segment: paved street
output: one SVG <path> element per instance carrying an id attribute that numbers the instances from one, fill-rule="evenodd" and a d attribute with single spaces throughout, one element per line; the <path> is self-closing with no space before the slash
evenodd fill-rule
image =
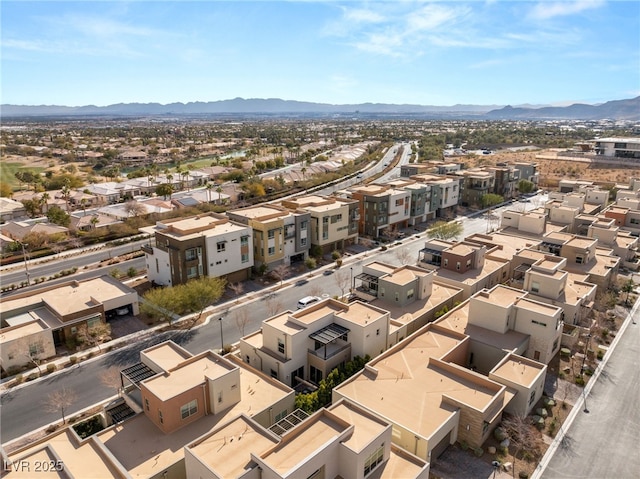
<path id="1" fill-rule="evenodd" d="M 308 295 L 332 296 L 343 294 L 335 278 L 337 273 L 325 277 L 321 272 L 315 272 L 312 278 L 305 274 L 306 283 L 299 285 L 294 280 L 291 285 L 277 291 L 273 300 L 267 300 L 263 297 L 251 301 L 229 302 L 211 309 L 212 318 L 209 324 L 187 331 L 172 332 L 152 335 L 152 339 L 137 342 L 107 355 L 82 363 L 64 371 L 27 384 L 15 390 L 4 392 L 0 398 L 1 441 L 4 443 L 59 419 L 59 414 L 45 412 L 41 406 L 48 393 L 63 386 L 77 391 L 78 399 L 69 410 L 69 416 L 113 396 L 115 392 L 102 384 L 99 379 L 101 370 L 113 366 L 122 369 L 139 361 L 139 350 L 170 338 L 195 354 L 210 349 L 219 350 L 221 345 L 219 317 L 223 317 L 222 325 L 224 341 L 227 345 L 239 340 L 241 333 L 235 318 L 238 310 L 246 310 L 248 319 L 243 333 L 247 334 L 260 328 L 262 321 L 267 318 L 268 301 L 273 301 L 272 306 L 277 306 L 280 311 L 288 309 L 295 310 L 298 299 Z M 408 249 L 411 258 L 418 259 L 418 253 L 427 238 L 425 233 L 410 237 L 382 252 L 378 247 L 368 253 L 346 258 L 341 269 L 354 277 L 362 271 L 362 265 L 376 260 L 398 265 L 397 252 L 400 248 Z M 461 218 L 464 228 L 462 237 L 475 233 L 485 233 L 487 226 L 486 216 L 474 218 Z M 535 207 L 534 202 L 523 204 L 530 208 Z M 499 213 L 500 209 L 495 209 L 494 213 Z"/>
<path id="2" fill-rule="evenodd" d="M 587 412 L 580 410 L 564 439 L 541 476 L 545 479 L 593 478 L 604 479 L 634 479 L 640 476 L 640 455 L 637 450 L 640 439 L 640 372 L 638 365 L 638 358 L 640 354 L 640 315 L 637 308 L 634 317 L 636 324 L 629 323 L 598 380 L 594 385 L 586 401 Z"/>

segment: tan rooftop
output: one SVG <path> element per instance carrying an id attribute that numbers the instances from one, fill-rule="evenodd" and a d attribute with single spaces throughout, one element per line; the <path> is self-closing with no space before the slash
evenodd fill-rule
<path id="1" fill-rule="evenodd" d="M 289 317 L 292 313 L 291 311 L 286 311 L 270 318 L 264 321 L 266 323 L 272 326 L 285 333 L 293 336 L 298 333 L 306 330 L 306 328 L 302 326 L 291 321 Z"/>
<path id="2" fill-rule="evenodd" d="M 381 317 L 389 313 L 384 310 L 368 304 L 357 301 L 350 304 L 347 310 L 336 313 L 336 316 L 344 319 L 352 323 L 364 326 L 369 323 L 377 320 Z"/>
<path id="3" fill-rule="evenodd" d="M 246 208 L 239 210 L 233 210 L 231 213 L 251 219 L 259 221 L 267 221 L 288 216 L 292 213 L 272 206 L 257 206 L 255 207 Z"/>
<path id="4" fill-rule="evenodd" d="M 397 267 L 384 263 L 375 261 L 370 263 L 366 264 L 366 267 L 375 270 L 375 271 L 380 273 L 380 275 L 385 274 L 391 274 Z"/>
<path id="5" fill-rule="evenodd" d="M 27 479 L 40 478 L 54 479 L 61 478 L 67 479 L 71 475 L 76 478 L 96 478 L 103 479 L 128 477 L 111 460 L 105 452 L 92 441 L 87 441 L 80 445 L 67 428 L 56 435 L 46 437 L 46 442 L 40 442 L 9 457 L 13 461 L 22 461 L 30 466 L 29 471 L 17 472 L 11 472 L 3 477 L 12 478 L 23 478 Z M 59 460 L 63 466 L 62 471 L 35 471 L 36 464 L 55 464 Z"/>
<path id="6" fill-rule="evenodd" d="M 387 479 L 410 478 L 415 478 L 422 472 L 427 465 L 424 461 L 408 453 L 402 449 L 392 444 L 389 458 L 386 462 L 371 473 L 367 478 L 370 479 Z"/>
<path id="7" fill-rule="evenodd" d="M 364 371 L 337 388 L 338 393 L 353 400 L 395 424 L 399 424 L 423 437 L 429 437 L 454 415 L 457 408 L 442 400 L 447 397 L 481 411 L 489 409 L 503 388 L 499 385 L 477 374 L 436 359 L 443 356 L 468 338 L 434 325 L 429 325 L 368 364 Z"/>
<path id="8" fill-rule="evenodd" d="M 329 315 L 334 315 L 346 310 L 349 309 L 349 306 L 331 299 L 327 299 L 291 314 L 291 317 L 305 325 L 311 325 L 316 321 Z"/>
<path id="9" fill-rule="evenodd" d="M 526 294 L 526 292 L 501 285 L 498 285 L 490 291 L 484 290 L 473 297 L 477 300 L 499 305 L 503 307 L 507 307 L 512 305 L 520 298 Z"/>
<path id="10" fill-rule="evenodd" d="M 223 375 L 236 368 L 219 356 L 209 352 L 205 352 L 183 363 L 166 373 L 158 375 L 143 381 L 142 384 L 152 393 L 163 401 L 165 401 L 197 386 L 204 383 L 205 378 L 214 379 Z"/>
<path id="11" fill-rule="evenodd" d="M 354 426 L 353 432 L 347 440 L 343 441 L 343 444 L 355 452 L 358 453 L 372 442 L 372 438 L 380 436 L 386 428 L 390 427 L 390 424 L 384 422 L 378 418 L 348 402 L 342 401 L 336 405 L 332 406 L 329 410 L 347 423 Z"/>
<path id="12" fill-rule="evenodd" d="M 31 321 L 7 328 L 0 329 L 0 344 L 5 343 L 47 330 L 49 328 L 40 320 L 35 319 Z"/>
<path id="13" fill-rule="evenodd" d="M 457 243 L 454 245 L 447 249 L 446 252 L 461 256 L 465 256 L 477 250 L 477 247 L 474 248 L 467 244 L 461 243 Z"/>
<path id="14" fill-rule="evenodd" d="M 493 259 L 486 257 L 481 269 L 471 269 L 464 272 L 453 271 L 443 268 L 439 268 L 437 271 L 437 278 L 448 279 L 448 280 L 469 285 L 472 285 L 485 278 L 505 265 L 505 260 L 501 259 Z"/>
<path id="15" fill-rule="evenodd" d="M 240 376 L 241 400 L 233 406 L 217 414 L 210 414 L 200 418 L 196 421 L 169 434 L 161 434 L 157 427 L 142 413 L 122 423 L 97 434 L 97 436 L 122 465 L 129 471 L 132 477 L 148 477 L 160 473 L 184 457 L 183 447 L 214 429 L 218 424 L 222 424 L 244 414 L 250 417 L 263 411 L 294 392 L 287 386 L 263 375 L 241 361 L 230 356 L 228 360 L 240 368 Z"/>
<path id="16" fill-rule="evenodd" d="M 192 356 L 191 354 L 170 341 L 146 349 L 143 351 L 144 355 L 160 367 L 165 371 L 168 371 Z"/>
<path id="17" fill-rule="evenodd" d="M 43 302 L 59 315 L 64 316 L 74 313 L 81 312 L 88 308 L 123 295 L 133 293 L 134 291 L 107 275 L 83 281 L 71 281 L 47 290 L 41 289 L 35 290 L 26 297 L 14 299 L 6 299 L 2 301 L 2 311 L 8 311 L 29 306 Z"/>
<path id="18" fill-rule="evenodd" d="M 278 439 L 250 420 L 246 416 L 242 415 L 186 447 L 212 470 L 219 478 L 237 478 L 245 471 L 251 467 L 252 460 L 250 452 L 258 453 L 269 449 L 278 443 Z"/>
<path id="19" fill-rule="evenodd" d="M 503 362 L 492 371 L 492 374 L 500 378 L 503 378 L 513 383 L 522 385 L 527 387 L 531 387 L 539 376 L 544 372 L 546 366 L 538 362 L 530 360 L 520 356 L 510 355 Z"/>
<path id="20" fill-rule="evenodd" d="M 422 277 L 426 276 L 431 273 L 427 271 L 422 271 L 412 267 L 402 267 L 397 269 L 390 274 L 384 277 L 384 280 L 394 284 L 400 285 L 404 285 L 414 281 L 418 277 Z"/>
<path id="21" fill-rule="evenodd" d="M 303 461 L 309 458 L 329 442 L 344 433 L 350 426 L 342 420 L 323 410 L 305 421 L 284 435 L 280 443 L 259 457 L 273 470 L 285 478 L 291 471 Z"/>

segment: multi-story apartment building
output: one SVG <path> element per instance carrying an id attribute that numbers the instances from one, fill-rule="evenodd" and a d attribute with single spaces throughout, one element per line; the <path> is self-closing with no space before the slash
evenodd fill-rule
<path id="1" fill-rule="evenodd" d="M 260 330 L 240 339 L 240 355 L 245 362 L 288 385 L 295 386 L 302 381 L 307 381 L 317 384 L 328 375 L 330 371 L 355 357 L 375 356 L 386 349 L 389 332 L 389 312 L 365 303 L 357 302 L 346 304 L 333 299 L 327 299 L 295 312 L 287 311 L 265 320 Z"/>
<path id="2" fill-rule="evenodd" d="M 281 206 L 269 205 L 262 205 L 229 211 L 225 214 L 232 220 L 253 229 L 253 253 L 256 267 L 265 265 L 269 269 L 281 264 L 290 265 L 297 262 L 302 262 L 308 258 L 308 254 L 311 243 L 310 238 L 310 213 L 303 211 L 291 211 Z"/>
<path id="3" fill-rule="evenodd" d="M 622 262 L 622 266 L 636 270 L 638 269 L 638 263 L 636 259 L 638 251 L 638 236 L 632 236 L 630 232 L 626 231 L 621 231 L 620 227 L 616 226 L 614 218 L 608 218 L 603 216 L 599 216 L 588 226 L 587 237 L 598 239 L 598 245 L 607 247 L 612 249 L 615 255 L 621 258 Z"/>
<path id="4" fill-rule="evenodd" d="M 640 159 L 640 138 L 618 138 L 613 137 L 609 138 L 602 138 L 595 140 L 594 149 L 596 155 L 608 157 L 632 159 Z"/>
<path id="5" fill-rule="evenodd" d="M 454 217 L 455 209 L 459 202 L 462 186 L 464 179 L 460 177 L 440 176 L 427 174 L 411 175 L 411 179 L 420 183 L 431 185 L 432 190 L 431 205 L 431 209 L 436 211 L 436 216 L 444 218 Z"/>
<path id="6" fill-rule="evenodd" d="M 459 203 L 464 206 L 473 206 L 477 207 L 482 206 L 482 197 L 487 194 L 494 193 L 495 187 L 495 172 L 488 170 L 478 168 L 463 170 L 454 173 L 463 180 L 461 192 L 459 199 Z"/>
<path id="7" fill-rule="evenodd" d="M 411 216 L 411 193 L 402 189 L 391 188 L 387 185 L 370 184 L 365 186 L 356 186 L 347 190 L 343 194 L 359 202 L 360 217 L 359 230 L 360 234 L 376 238 L 383 236 L 389 231 L 407 227 Z"/>
<path id="8" fill-rule="evenodd" d="M 640 209 L 636 209 L 617 205 L 610 205 L 603 213 L 604 217 L 612 219 L 615 221 L 615 226 L 636 236 L 640 235 Z"/>
<path id="9" fill-rule="evenodd" d="M 342 250 L 346 247 L 357 242 L 358 234 L 358 224 L 360 219 L 359 204 L 357 200 L 342 198 L 310 195 L 282 201 L 282 206 L 290 210 L 308 212 L 310 216 L 311 231 L 310 236 L 311 245 L 318 245 L 324 254 L 336 250 Z"/>
<path id="10" fill-rule="evenodd" d="M 431 185 L 426 184 L 400 178 L 384 183 L 396 189 L 409 191 L 411 195 L 410 200 L 410 215 L 408 224 L 412 226 L 426 221 L 435 218 L 435 210 L 431 208 L 432 196 L 432 189 Z"/>
<path id="11" fill-rule="evenodd" d="M 519 172 L 519 178 L 520 180 L 524 179 L 533 182 L 536 189 L 539 181 L 539 174 L 537 170 L 537 164 L 533 163 L 519 162 L 515 162 L 513 165 L 514 169 Z"/>
<path id="12" fill-rule="evenodd" d="M 154 235 L 154 244 L 143 246 L 149 280 L 159 285 L 173 285 L 185 283 L 189 280 L 201 277 L 224 277 L 230 282 L 240 281 L 248 278 L 254 263 L 253 232 L 250 227 L 230 221 L 225 215 L 210 213 L 187 218 L 182 218 L 157 222 L 155 226 L 141 229 L 146 232 Z"/>
<path id="13" fill-rule="evenodd" d="M 503 163 L 499 163 L 497 166 L 488 168 L 488 171 L 492 171 L 495 178 L 493 193 L 508 199 L 516 197 L 518 193 L 518 183 L 520 180 L 520 170 L 516 169 L 514 165 Z"/>

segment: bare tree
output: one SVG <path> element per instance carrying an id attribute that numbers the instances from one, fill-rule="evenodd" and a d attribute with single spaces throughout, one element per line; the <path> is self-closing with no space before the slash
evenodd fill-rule
<path id="1" fill-rule="evenodd" d="M 77 395 L 74 390 L 63 387 L 62 389 L 49 393 L 44 403 L 44 408 L 49 412 L 61 412 L 63 425 L 66 423 L 65 412 L 77 399 Z"/>
<path id="2" fill-rule="evenodd" d="M 38 369 L 38 375 L 42 374 L 40 366 L 42 360 L 46 354 L 44 345 L 42 341 L 33 342 L 27 338 L 23 338 L 17 341 L 14 341 L 10 347 L 9 356 L 22 357 Z"/>
<path id="3" fill-rule="evenodd" d="M 272 269 L 271 274 L 275 276 L 280 282 L 280 286 L 282 286 L 283 281 L 286 276 L 288 275 L 290 271 L 290 267 L 283 263 Z"/>
<path id="4" fill-rule="evenodd" d="M 359 238 L 357 242 L 367 250 L 372 250 L 374 246 L 374 242 L 371 239 L 367 238 Z M 366 253 L 365 251 L 365 255 L 366 257 Z"/>
<path id="5" fill-rule="evenodd" d="M 241 295 L 244 293 L 244 289 L 245 289 L 244 283 L 240 282 L 235 282 L 237 283 L 230 283 L 227 285 L 228 287 L 236 297 L 236 303 L 238 303 Z"/>
<path id="6" fill-rule="evenodd" d="M 282 310 L 282 304 L 280 300 L 278 300 L 276 296 L 272 295 L 265 300 L 266 311 L 269 317 L 273 316 Z"/>
<path id="7" fill-rule="evenodd" d="M 234 316 L 234 320 L 237 327 L 242 337 L 245 335 L 245 330 L 248 320 L 248 311 L 246 308 L 242 308 L 235 311 Z"/>
<path id="8" fill-rule="evenodd" d="M 130 216 L 136 217 L 146 213 L 146 208 L 140 203 L 135 200 L 130 200 L 125 203 L 124 207 L 124 211 Z"/>
<path id="9" fill-rule="evenodd" d="M 409 249 L 402 246 L 395 250 L 395 255 L 399 262 L 403 265 L 409 264 L 412 258 L 410 251 L 409 250 Z"/>
<path id="10" fill-rule="evenodd" d="M 115 367 L 110 367 L 102 372 L 100 375 L 100 380 L 102 384 L 110 388 L 114 388 L 119 396 L 120 396 L 122 389 L 122 384 L 121 375 L 119 369 Z"/>
<path id="11" fill-rule="evenodd" d="M 315 283 L 314 282 L 309 291 L 309 294 L 313 296 L 321 297 L 323 293 L 323 289 L 320 284 Z"/>
<path id="12" fill-rule="evenodd" d="M 340 289 L 342 294 L 341 297 L 345 297 L 345 291 L 349 289 L 350 285 L 350 272 L 346 270 L 338 270 L 334 275 L 334 279 L 337 285 Z"/>
<path id="13" fill-rule="evenodd" d="M 527 417 L 523 415 L 509 415 L 503 419 L 502 426 L 509 437 L 510 441 L 514 448 L 514 463 L 513 474 L 515 478 L 515 462 L 524 450 L 537 457 L 540 445 L 540 436 L 538 432 Z"/>
<path id="14" fill-rule="evenodd" d="M 88 347 L 98 346 L 98 350 L 101 351 L 100 344 L 105 341 L 111 340 L 111 327 L 108 323 L 100 322 L 90 327 L 86 324 L 79 327 L 77 333 L 77 340 Z"/>

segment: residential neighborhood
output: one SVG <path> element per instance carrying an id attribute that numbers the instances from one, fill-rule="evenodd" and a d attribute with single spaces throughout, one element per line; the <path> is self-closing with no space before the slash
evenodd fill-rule
<path id="1" fill-rule="evenodd" d="M 215 182 L 223 172 L 189 171 L 183 175 L 100 183 L 76 190 L 81 197 L 65 194 L 62 203 L 40 207 L 63 209 L 70 217 L 69 229 L 49 222 L 47 217 L 30 218 L 8 199 L 1 229 L 4 246 L 18 244 L 16 268 L 29 269 L 25 240 L 37 233 L 65 236 L 79 230 L 87 233 L 140 218 L 137 243 L 131 249 L 145 264 L 127 278 L 105 273 L 94 278 L 22 284 L 2 298 L 0 345 L 5 390 L 18 389 L 65 370 L 64 357 L 79 357 L 87 346 L 99 357 L 118 351 L 111 328 L 139 317 L 176 317 L 152 326 L 158 342 L 140 349 L 135 362 L 119 363 L 114 381 L 116 396 L 93 408 L 97 430 L 86 437 L 64 419 L 46 434 L 19 445 L 2 443 L 6 477 L 29 477 L 15 467 L 54 456 L 73 477 L 217 478 L 226 477 L 268 477 L 433 478 L 447 451 L 463 449 L 478 457 L 517 457 L 506 445 L 492 445 L 512 418 L 531 418 L 530 427 L 553 440 L 556 419 L 546 418 L 552 406 L 567 399 L 549 388 L 549 378 L 562 376 L 567 388 L 582 387 L 609 351 L 611 329 L 603 325 L 602 303 L 612 291 L 635 293 L 634 275 L 640 266 L 634 215 L 640 216 L 640 180 L 634 177 L 612 190 L 587 179 L 559 181 L 557 191 L 542 191 L 535 161 L 466 168 L 451 161 L 410 163 L 411 143 L 385 148 L 381 157 L 329 183 L 306 188 L 283 197 L 248 203 L 234 183 Z M 178 304 L 155 303 L 139 285 L 165 292 L 205 279 L 221 280 L 222 290 L 197 314 L 182 314 Z M 217 339 L 196 353 L 159 334 L 179 331 L 184 320 L 187 333 L 206 327 Z M 310 305 L 285 302 L 298 288 L 312 293 Z M 223 321 L 237 323 L 233 342 L 224 341 Z M 498 461 L 500 474 L 515 473 L 513 460 Z M 147 154 L 126 155 L 127 162 L 145 162 Z M 171 185 L 167 199 L 154 193 L 161 185 Z M 464 234 L 463 222 L 474 220 L 477 228 Z M 247 328 L 249 311 L 261 319 Z M 601 142 L 596 155 L 610 154 Z M 36 368 L 26 383 L 21 373 Z M 459 225 L 452 233 L 442 228 Z"/>

